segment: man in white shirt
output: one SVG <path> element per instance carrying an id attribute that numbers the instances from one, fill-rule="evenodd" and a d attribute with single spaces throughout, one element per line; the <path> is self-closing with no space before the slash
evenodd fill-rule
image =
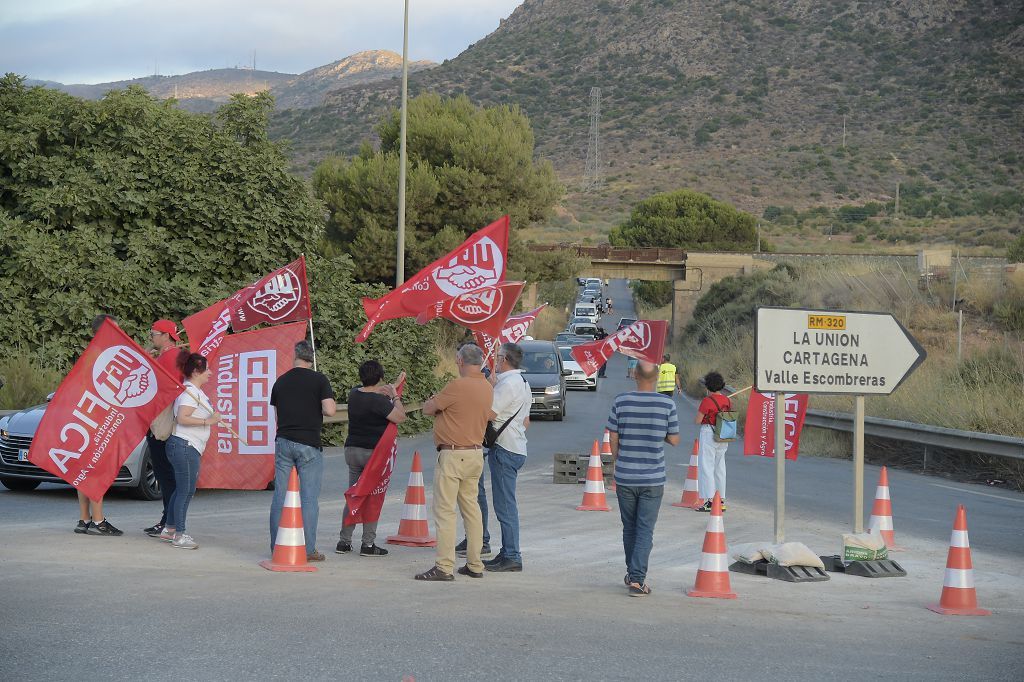
<path id="1" fill-rule="evenodd" d="M 523 354 L 519 344 L 505 342 L 496 353 L 494 393 L 492 409 L 497 415 L 493 422 L 495 430 L 502 430 L 488 456 L 494 511 L 501 528 L 502 548 L 492 560 L 484 562 L 485 570 L 499 572 L 517 572 L 522 570 L 522 560 L 519 544 L 519 518 L 516 497 L 517 472 L 525 464 L 527 453 L 526 431 L 532 397 L 530 386 L 520 370 Z"/>

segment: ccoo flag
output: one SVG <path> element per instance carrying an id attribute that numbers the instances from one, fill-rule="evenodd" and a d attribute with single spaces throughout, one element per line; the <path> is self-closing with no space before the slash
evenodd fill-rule
<path id="1" fill-rule="evenodd" d="M 368 321 L 356 337 L 357 342 L 364 342 L 379 322 L 405 317 L 416 317 L 421 311 L 446 297 L 454 297 L 483 287 L 495 285 L 504 280 L 506 268 L 510 218 L 506 215 L 488 226 L 477 231 L 458 247 L 420 271 L 400 286 L 379 299 L 362 298 L 362 302 Z"/>
<path id="2" fill-rule="evenodd" d="M 667 330 L 667 321 L 639 320 L 605 338 L 572 347 L 571 354 L 587 376 L 594 375 L 616 350 L 625 355 L 656 364 L 662 362 Z"/>
<path id="3" fill-rule="evenodd" d="M 183 391 L 183 386 L 115 324 L 107 319 L 61 384 L 47 408 L 26 457 L 29 461 L 67 482 L 95 501 L 104 495 L 127 458 L 142 441 L 151 423 Z"/>
<path id="4" fill-rule="evenodd" d="M 231 321 L 231 326 L 234 331 L 241 331 L 261 323 L 278 323 L 309 320 L 311 316 L 310 301 L 304 256 L 300 256 L 298 260 L 272 272 L 254 284 L 240 290 L 227 300 Z"/>
<path id="5" fill-rule="evenodd" d="M 397 424 L 389 422 L 359 478 L 344 494 L 349 512 L 343 519 L 343 527 L 361 523 L 373 523 L 379 520 L 382 507 L 391 479 L 397 455 Z M 405 384 L 404 378 L 396 387 L 397 394 L 401 396 L 404 390 Z"/>

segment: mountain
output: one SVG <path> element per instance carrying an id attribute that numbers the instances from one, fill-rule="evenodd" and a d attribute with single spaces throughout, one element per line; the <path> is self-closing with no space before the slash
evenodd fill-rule
<path id="1" fill-rule="evenodd" d="M 227 101 L 235 93 L 253 94 L 269 89 L 276 99 L 278 108 L 289 107 L 309 107 L 321 104 L 325 94 L 335 89 L 390 79 L 401 75 L 401 56 L 391 51 L 365 51 L 297 75 L 270 71 L 260 71 L 244 68 L 215 69 L 170 76 L 151 76 L 128 80 L 97 84 L 63 84 L 50 81 L 28 80 L 28 85 L 40 85 L 60 90 L 87 99 L 98 99 L 110 90 L 121 89 L 134 85 L 141 86 L 154 96 L 162 99 L 174 97 L 178 99 L 180 106 L 191 111 L 210 112 Z M 435 66 L 431 61 L 410 62 L 410 73 Z"/>
<path id="2" fill-rule="evenodd" d="M 1024 4 L 989 0 L 526 0 L 494 31 L 456 57 L 410 78 L 410 92 L 466 93 L 476 104 L 517 104 L 528 114 L 536 132 L 538 154 L 551 160 L 570 189 L 579 188 L 587 152 L 591 87 L 601 88 L 600 128 L 605 189 L 594 192 L 572 191 L 566 201 L 577 219 L 614 220 L 633 202 L 656 191 L 686 187 L 707 192 L 759 215 L 769 205 L 803 207 L 889 201 L 900 182 L 905 199 L 913 192 L 944 197 L 979 191 L 1021 191 L 1024 118 Z M 270 134 L 289 141 L 296 168 L 307 172 L 325 155 L 354 153 L 362 141 L 374 139 L 372 128 L 386 110 L 397 105 L 399 90 L 393 82 L 376 82 L 330 92 L 321 107 L 276 112 Z"/>
<path id="3" fill-rule="evenodd" d="M 399 54 L 384 50 L 360 52 L 335 62 L 306 71 L 291 80 L 272 89 L 278 109 L 297 108 L 308 108 L 322 104 L 326 94 L 334 89 L 386 80 L 401 76 L 402 58 Z M 430 61 L 414 61 L 409 64 L 410 73 L 430 68 L 437 65 Z"/>

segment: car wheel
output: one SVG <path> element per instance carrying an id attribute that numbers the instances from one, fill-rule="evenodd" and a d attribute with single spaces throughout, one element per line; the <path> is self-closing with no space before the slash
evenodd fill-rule
<path id="1" fill-rule="evenodd" d="M 566 413 L 565 402 L 563 401 L 560 408 L 560 411 L 553 416 L 554 421 L 563 421 Z"/>
<path id="2" fill-rule="evenodd" d="M 132 496 L 138 499 L 150 501 L 158 500 L 162 499 L 162 494 L 158 480 L 157 480 L 150 453 L 147 450 L 142 463 L 142 471 L 139 484 L 132 491 Z"/>
<path id="3" fill-rule="evenodd" d="M 39 486 L 41 482 L 29 479 L 13 478 L 3 477 L 5 478 L 0 478 L 0 483 L 9 490 L 16 491 L 29 491 L 33 490 Z"/>
<path id="4" fill-rule="evenodd" d="M 591 392 L 597 391 L 597 387 L 596 382 L 594 386 L 589 386 L 588 389 L 589 391 L 593 391 Z"/>

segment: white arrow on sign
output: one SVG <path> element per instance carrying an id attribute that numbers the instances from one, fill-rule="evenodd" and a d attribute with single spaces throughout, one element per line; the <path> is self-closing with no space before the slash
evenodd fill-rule
<path id="1" fill-rule="evenodd" d="M 912 371 L 924 361 L 927 352 L 890 313 L 759 307 L 756 312 L 755 343 L 755 387 L 760 392 L 812 393 L 867 395 L 886 395 L 892 393 Z"/>

